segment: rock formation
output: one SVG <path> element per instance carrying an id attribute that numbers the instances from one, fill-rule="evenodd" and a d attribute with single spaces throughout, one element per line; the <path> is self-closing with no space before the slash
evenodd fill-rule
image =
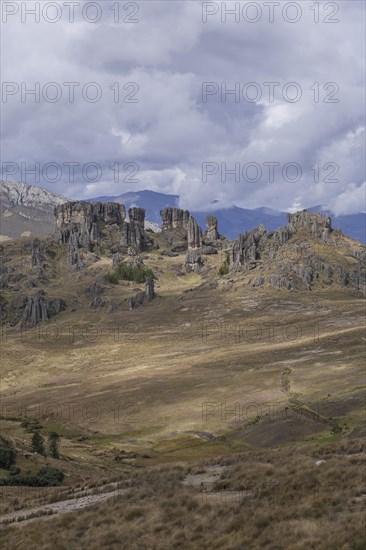
<path id="1" fill-rule="evenodd" d="M 160 211 L 163 223 L 163 230 L 168 230 L 180 228 L 182 229 L 187 230 L 188 226 L 189 216 L 190 216 L 189 212 L 178 208 L 165 208 Z"/>
<path id="2" fill-rule="evenodd" d="M 80 201 L 70 202 L 60 205 L 55 208 L 56 227 L 56 238 L 59 243 L 67 244 L 73 231 L 77 234 L 79 246 L 83 247 L 91 252 L 94 245 L 99 243 L 106 226 L 114 226 L 122 227 L 125 217 L 125 209 L 123 205 L 115 203 L 89 203 Z"/>
<path id="3" fill-rule="evenodd" d="M 187 233 L 190 215 L 188 211 L 185 211 L 178 208 L 163 208 L 160 212 L 162 219 L 162 226 L 161 239 L 162 243 L 166 248 L 166 252 L 178 253 L 187 250 Z"/>
<path id="4" fill-rule="evenodd" d="M 211 215 L 207 215 L 209 216 L 206 216 L 206 229 L 207 227 L 206 236 L 206 241 L 211 242 L 219 239 L 219 233 L 217 227 L 217 218 Z"/>
<path id="5" fill-rule="evenodd" d="M 79 231 L 77 227 L 73 227 L 70 232 L 68 236 L 67 247 L 67 263 L 71 268 L 80 269 L 85 265 L 83 264 L 82 257 L 80 250 L 81 247 L 79 237 Z"/>
<path id="6" fill-rule="evenodd" d="M 325 241 L 332 231 L 331 222 L 331 218 L 328 216 L 322 216 L 319 214 L 313 214 L 305 210 L 292 214 L 288 214 L 288 223 L 287 227 L 290 233 L 292 234 L 303 229 L 311 233 L 314 238 L 319 238 Z"/>
<path id="7" fill-rule="evenodd" d="M 131 254 L 137 254 L 147 248 L 151 248 L 153 246 L 153 242 L 147 235 L 144 228 L 145 222 L 145 210 L 142 208 L 134 207 L 129 209 L 129 221 L 124 223 L 121 241 L 122 250 Z"/>
<path id="8" fill-rule="evenodd" d="M 198 273 L 201 269 L 203 264 L 202 257 L 199 250 L 189 250 L 186 256 L 185 263 L 185 267 L 187 272 L 194 272 Z"/>
<path id="9" fill-rule="evenodd" d="M 43 290 L 37 292 L 31 297 L 27 298 L 22 317 L 21 322 L 22 325 L 29 325 L 33 327 L 40 322 L 48 320 L 52 316 L 57 314 L 65 309 L 67 307 L 63 299 L 55 299 L 51 300 L 47 299 Z"/>
<path id="10" fill-rule="evenodd" d="M 44 245 L 43 247 L 38 239 L 34 239 L 32 242 L 31 256 L 30 263 L 31 270 L 39 275 L 39 276 L 43 274 L 44 266 Z"/>
<path id="11" fill-rule="evenodd" d="M 322 216 L 305 210 L 292 214 L 288 214 L 288 223 L 285 227 L 280 228 L 273 232 L 267 232 L 262 224 L 251 231 L 241 234 L 232 247 L 231 260 L 230 265 L 232 269 L 238 271 L 249 268 L 262 258 L 274 259 L 279 249 L 297 233 L 304 231 L 314 238 L 322 241 L 326 241 L 332 233 L 331 220 L 328 216 Z"/>
<path id="12" fill-rule="evenodd" d="M 148 276 L 146 279 L 145 287 L 146 299 L 147 302 L 151 302 L 154 298 L 155 297 L 154 286 L 154 280 L 152 276 Z"/>
<path id="13" fill-rule="evenodd" d="M 188 250 L 196 250 L 202 247 L 202 229 L 198 225 L 194 217 L 190 216 L 189 218 L 187 230 Z"/>
<path id="14" fill-rule="evenodd" d="M 124 223 L 123 231 L 121 240 L 121 244 L 123 248 L 130 248 L 133 252 L 137 253 L 142 250 L 143 242 L 144 230 L 145 210 L 141 208 L 134 207 L 129 209 L 129 222 Z"/>
<path id="15" fill-rule="evenodd" d="M 135 309 L 139 306 L 143 304 L 145 300 L 146 294 L 145 296 L 145 292 L 140 292 L 135 295 L 127 300 L 128 304 L 130 310 Z"/>
<path id="16" fill-rule="evenodd" d="M 108 229 L 116 228 L 121 232 L 125 218 L 125 210 L 124 206 L 116 203 L 89 203 L 81 201 L 75 202 L 67 202 L 56 207 L 54 211 L 56 223 L 56 239 L 59 244 L 67 244 L 68 248 L 67 255 L 67 261 L 70 266 L 75 269 L 79 269 L 83 266 L 82 255 L 80 249 L 82 248 L 91 253 L 94 249 L 108 233 Z"/>
<path id="17" fill-rule="evenodd" d="M 268 272 L 248 282 L 254 286 L 262 286 L 265 281 L 271 286 L 292 290 L 304 289 L 311 290 L 313 284 L 318 280 L 324 285 L 330 285 L 336 283 L 342 286 L 350 286 L 365 293 L 366 265 L 361 261 L 356 263 L 352 272 L 344 268 L 341 263 L 337 263 L 337 249 L 340 236 L 333 233 L 330 217 L 303 211 L 288 215 L 288 225 L 273 232 L 267 232 L 262 225 L 248 232 L 241 234 L 231 247 L 230 254 L 230 271 L 243 271 L 261 269 L 265 267 Z M 332 253 L 323 258 L 320 252 L 322 246 L 332 246 Z M 350 250 L 349 255 L 358 258 L 359 254 Z M 316 242 L 311 245 L 313 238 Z"/>
<path id="18" fill-rule="evenodd" d="M 235 241 L 230 252 L 230 269 L 233 271 L 240 271 L 244 269 L 249 269 L 255 266 L 257 260 L 261 258 L 262 253 L 267 245 L 268 239 L 271 234 L 266 231 L 263 225 L 261 225 L 249 232 L 246 232 L 240 235 L 237 241 Z"/>

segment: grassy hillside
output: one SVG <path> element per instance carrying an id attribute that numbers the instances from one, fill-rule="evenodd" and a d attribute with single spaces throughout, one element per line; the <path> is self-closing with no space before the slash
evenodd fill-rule
<path id="1" fill-rule="evenodd" d="M 130 311 L 127 299 L 145 287 L 123 279 L 117 284 L 106 283 L 105 276 L 111 269 L 111 256 L 107 249 L 90 256 L 84 270 L 77 272 L 68 269 L 65 249 L 46 238 L 46 269 L 41 277 L 29 268 L 31 251 L 24 240 L 5 244 L 3 250 L 6 268 L 22 275 L 1 290 L 4 323 L 2 329 L 1 434 L 17 453 L 16 465 L 33 476 L 44 466 L 56 467 L 66 474 L 62 487 L 2 487 L 1 508 L 5 523 L 1 535 L 6 548 L 14 547 L 15 538 L 19 538 L 18 548 L 93 548 L 343 548 L 362 549 L 362 509 L 363 497 L 361 460 L 364 456 L 364 299 L 360 293 L 336 284 L 329 288 L 320 277 L 310 291 L 291 292 L 270 287 L 252 288 L 252 272 L 217 275 L 226 253 L 206 256 L 203 273 L 186 273 L 183 253 L 170 257 L 157 250 L 144 254 L 144 265 L 154 272 L 156 299 Z M 67 309 L 32 328 L 16 322 L 19 300 L 42 288 L 49 298 L 63 298 Z M 115 493 L 65 516 L 37 509 L 40 505 L 104 491 L 113 482 Z M 46 439 L 52 431 L 61 436 L 59 459 L 32 452 L 31 437 L 36 430 Z M 301 242 L 314 243 L 301 234 L 284 246 L 275 262 L 290 261 Z M 347 256 L 349 240 L 337 248 L 338 262 L 346 267 L 354 261 Z M 102 288 L 100 307 L 91 307 L 90 287 L 95 282 Z M 317 247 L 315 252 L 326 258 L 330 250 Z M 47 519 L 25 521 L 26 513 Z M 0 479 L 9 479 L 9 470 L 2 468 Z M 264 265 L 263 273 L 270 272 L 271 265 Z"/>

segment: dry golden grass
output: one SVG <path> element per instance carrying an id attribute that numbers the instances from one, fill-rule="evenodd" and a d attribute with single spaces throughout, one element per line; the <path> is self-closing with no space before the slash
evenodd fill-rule
<path id="1" fill-rule="evenodd" d="M 110 258 L 103 256 L 81 275 L 68 272 L 62 251 L 56 251 L 55 273 L 41 282 L 49 296 L 64 297 L 69 308 L 50 321 L 25 332 L 9 327 L 2 334 L 1 433 L 13 439 L 22 471 L 35 471 L 47 463 L 65 471 L 65 489 L 43 489 L 40 498 L 31 487 L 19 496 L 15 488 L 9 488 L 0 503 L 3 514 L 83 493 L 114 480 L 131 491 L 87 510 L 2 530 L 3 548 L 86 548 L 164 549 L 168 548 L 279 549 L 324 549 L 361 550 L 365 542 L 362 533 L 364 494 L 361 463 L 363 448 L 359 438 L 364 436 L 364 299 L 348 289 L 318 287 L 312 292 L 293 292 L 248 287 L 249 273 L 216 277 L 221 255 L 207 257 L 206 264 L 210 269 L 206 276 L 194 274 L 179 275 L 185 256 L 159 259 L 159 252 L 153 252 L 145 262 L 157 274 L 155 301 L 130 312 L 125 300 L 142 286 L 127 282 L 106 286 L 104 297 L 114 299 L 120 306 L 116 312 L 89 309 L 85 288 L 110 270 Z M 61 434 L 60 460 L 30 454 L 30 435 L 20 423 L 26 417 L 40 421 L 43 436 L 54 430 Z M 9 264 L 27 273 L 30 257 L 14 254 Z M 7 300 L 15 293 L 9 289 L 3 293 Z M 315 467 L 317 459 L 326 459 L 326 463 Z M 200 492 L 202 481 L 208 491 Z M 287 260 L 285 247 L 281 261 Z"/>
<path id="2" fill-rule="evenodd" d="M 172 548 L 258 549 L 342 549 L 362 550 L 366 542 L 364 527 L 364 506 L 366 497 L 363 466 L 365 455 L 365 443 L 355 440 L 331 445 L 300 446 L 269 450 L 253 450 L 234 456 L 201 461 L 188 466 L 183 464 L 159 466 L 136 471 L 121 478 L 121 483 L 130 488 L 126 494 L 113 497 L 105 503 L 58 518 L 53 517 L 21 526 L 3 528 L 1 533 L 3 548 L 12 548 L 16 537 L 18 550 L 42 548 L 114 549 L 123 548 L 155 550 Z M 215 467 L 220 473 L 216 481 L 201 486 L 200 479 L 208 479 Z M 316 467 L 315 462 L 323 457 L 326 462 Z M 190 478 L 190 485 L 183 483 Z"/>

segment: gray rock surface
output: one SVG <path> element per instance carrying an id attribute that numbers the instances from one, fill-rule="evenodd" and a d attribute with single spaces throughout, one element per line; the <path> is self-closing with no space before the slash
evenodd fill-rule
<path id="1" fill-rule="evenodd" d="M 163 230 L 175 229 L 180 228 L 187 230 L 188 226 L 189 216 L 190 216 L 189 211 L 185 211 L 181 209 L 177 208 L 163 208 L 160 212 L 162 219 L 162 226 Z"/>
<path id="2" fill-rule="evenodd" d="M 154 280 L 152 276 L 148 276 L 146 279 L 145 287 L 146 299 L 147 302 L 151 302 L 154 298 L 155 297 L 154 284 Z"/>
<path id="3" fill-rule="evenodd" d="M 269 285 L 290 290 L 311 289 L 314 281 L 320 281 L 326 285 L 337 283 L 343 286 L 352 286 L 357 290 L 365 293 L 365 279 L 366 267 L 364 255 L 357 251 L 349 250 L 350 257 L 363 258 L 355 263 L 354 271 L 350 272 L 337 262 L 336 253 L 340 238 L 339 234 L 334 237 L 330 217 L 308 212 L 304 210 L 288 216 L 288 225 L 273 232 L 269 232 L 261 225 L 251 231 L 241 234 L 231 247 L 230 252 L 230 271 L 244 271 L 266 266 L 270 272 L 268 278 Z M 324 245 L 333 247 L 334 253 L 326 253 L 324 258 L 319 252 Z M 258 278 L 251 283 L 256 286 Z M 282 258 L 282 252 L 286 251 Z"/>
<path id="4" fill-rule="evenodd" d="M 194 272 L 199 273 L 203 265 L 202 257 L 199 250 L 189 250 L 186 256 L 185 263 L 185 267 L 187 272 Z"/>
<path id="5" fill-rule="evenodd" d="M 194 250 L 198 249 L 202 247 L 202 229 L 197 223 L 194 217 L 190 216 L 188 223 L 187 232 L 188 250 Z"/>
<path id="6" fill-rule="evenodd" d="M 29 325 L 33 327 L 40 322 L 48 320 L 52 316 L 57 314 L 66 308 L 66 303 L 61 299 L 47 299 L 45 292 L 41 290 L 36 292 L 33 296 L 27 298 L 22 317 L 21 322 L 22 325 Z"/>
<path id="7" fill-rule="evenodd" d="M 208 215 L 206 217 L 206 238 L 208 242 L 214 241 L 219 239 L 219 234 L 217 226 L 218 224 L 216 216 Z"/>
<path id="8" fill-rule="evenodd" d="M 137 254 L 144 250 L 153 246 L 153 240 L 145 233 L 145 209 L 134 207 L 129 209 L 129 222 L 124 222 L 121 242 L 122 250 L 132 255 Z"/>

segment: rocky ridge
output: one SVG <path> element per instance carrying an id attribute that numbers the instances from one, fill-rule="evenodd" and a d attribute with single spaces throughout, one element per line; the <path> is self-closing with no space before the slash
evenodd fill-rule
<path id="1" fill-rule="evenodd" d="M 237 282 L 250 287 L 272 287 L 289 291 L 311 290 L 315 288 L 342 287 L 366 294 L 366 247 L 333 229 L 330 218 L 305 211 L 289 214 L 287 225 L 275 231 L 268 231 L 261 225 L 248 232 L 243 233 L 234 241 L 229 241 L 220 235 L 216 218 L 207 215 L 205 233 L 189 212 L 177 209 L 165 209 L 162 213 L 162 230 L 158 234 L 145 229 L 145 210 L 136 207 L 130 208 L 127 219 L 124 206 L 117 203 L 88 203 L 81 201 L 73 201 L 55 206 L 55 234 L 53 238 L 26 240 L 21 242 L 20 254 L 14 255 L 15 243 L 2 245 L 0 286 L 3 296 L 0 303 L 3 321 L 11 325 L 34 326 L 71 307 L 62 291 L 53 291 L 54 281 L 68 270 L 74 274 L 75 280 L 86 283 L 82 292 L 87 298 L 89 307 L 93 310 L 104 308 L 108 314 L 120 309 L 131 310 L 155 300 L 155 285 L 159 290 L 159 267 L 155 264 L 153 277 L 144 264 L 144 260 L 162 260 L 169 266 L 169 256 L 178 257 L 182 263 L 172 262 L 171 269 L 176 276 L 184 277 L 186 273 L 195 272 L 211 288 L 217 288 L 223 276 L 223 289 L 227 291 L 237 288 Z M 106 278 L 108 267 L 117 273 L 122 264 L 122 279 Z M 223 264 L 218 271 L 217 260 L 210 259 L 210 255 L 222 252 Z M 136 287 L 127 273 L 138 273 L 140 287 Z"/>
<path id="2" fill-rule="evenodd" d="M 291 290 L 305 289 L 311 290 L 313 283 L 320 279 L 326 286 L 337 283 L 343 286 L 348 286 L 365 293 L 366 289 L 366 253 L 357 247 L 353 247 L 339 231 L 333 231 L 330 217 L 311 213 L 305 210 L 288 215 L 288 225 L 273 232 L 267 231 L 262 225 L 240 235 L 230 248 L 229 255 L 229 268 L 231 272 L 244 272 L 251 271 L 255 277 L 249 281 L 252 286 L 263 286 L 266 282 L 270 286 Z M 348 261 L 345 267 L 341 252 L 337 253 L 345 247 L 348 249 Z"/>

